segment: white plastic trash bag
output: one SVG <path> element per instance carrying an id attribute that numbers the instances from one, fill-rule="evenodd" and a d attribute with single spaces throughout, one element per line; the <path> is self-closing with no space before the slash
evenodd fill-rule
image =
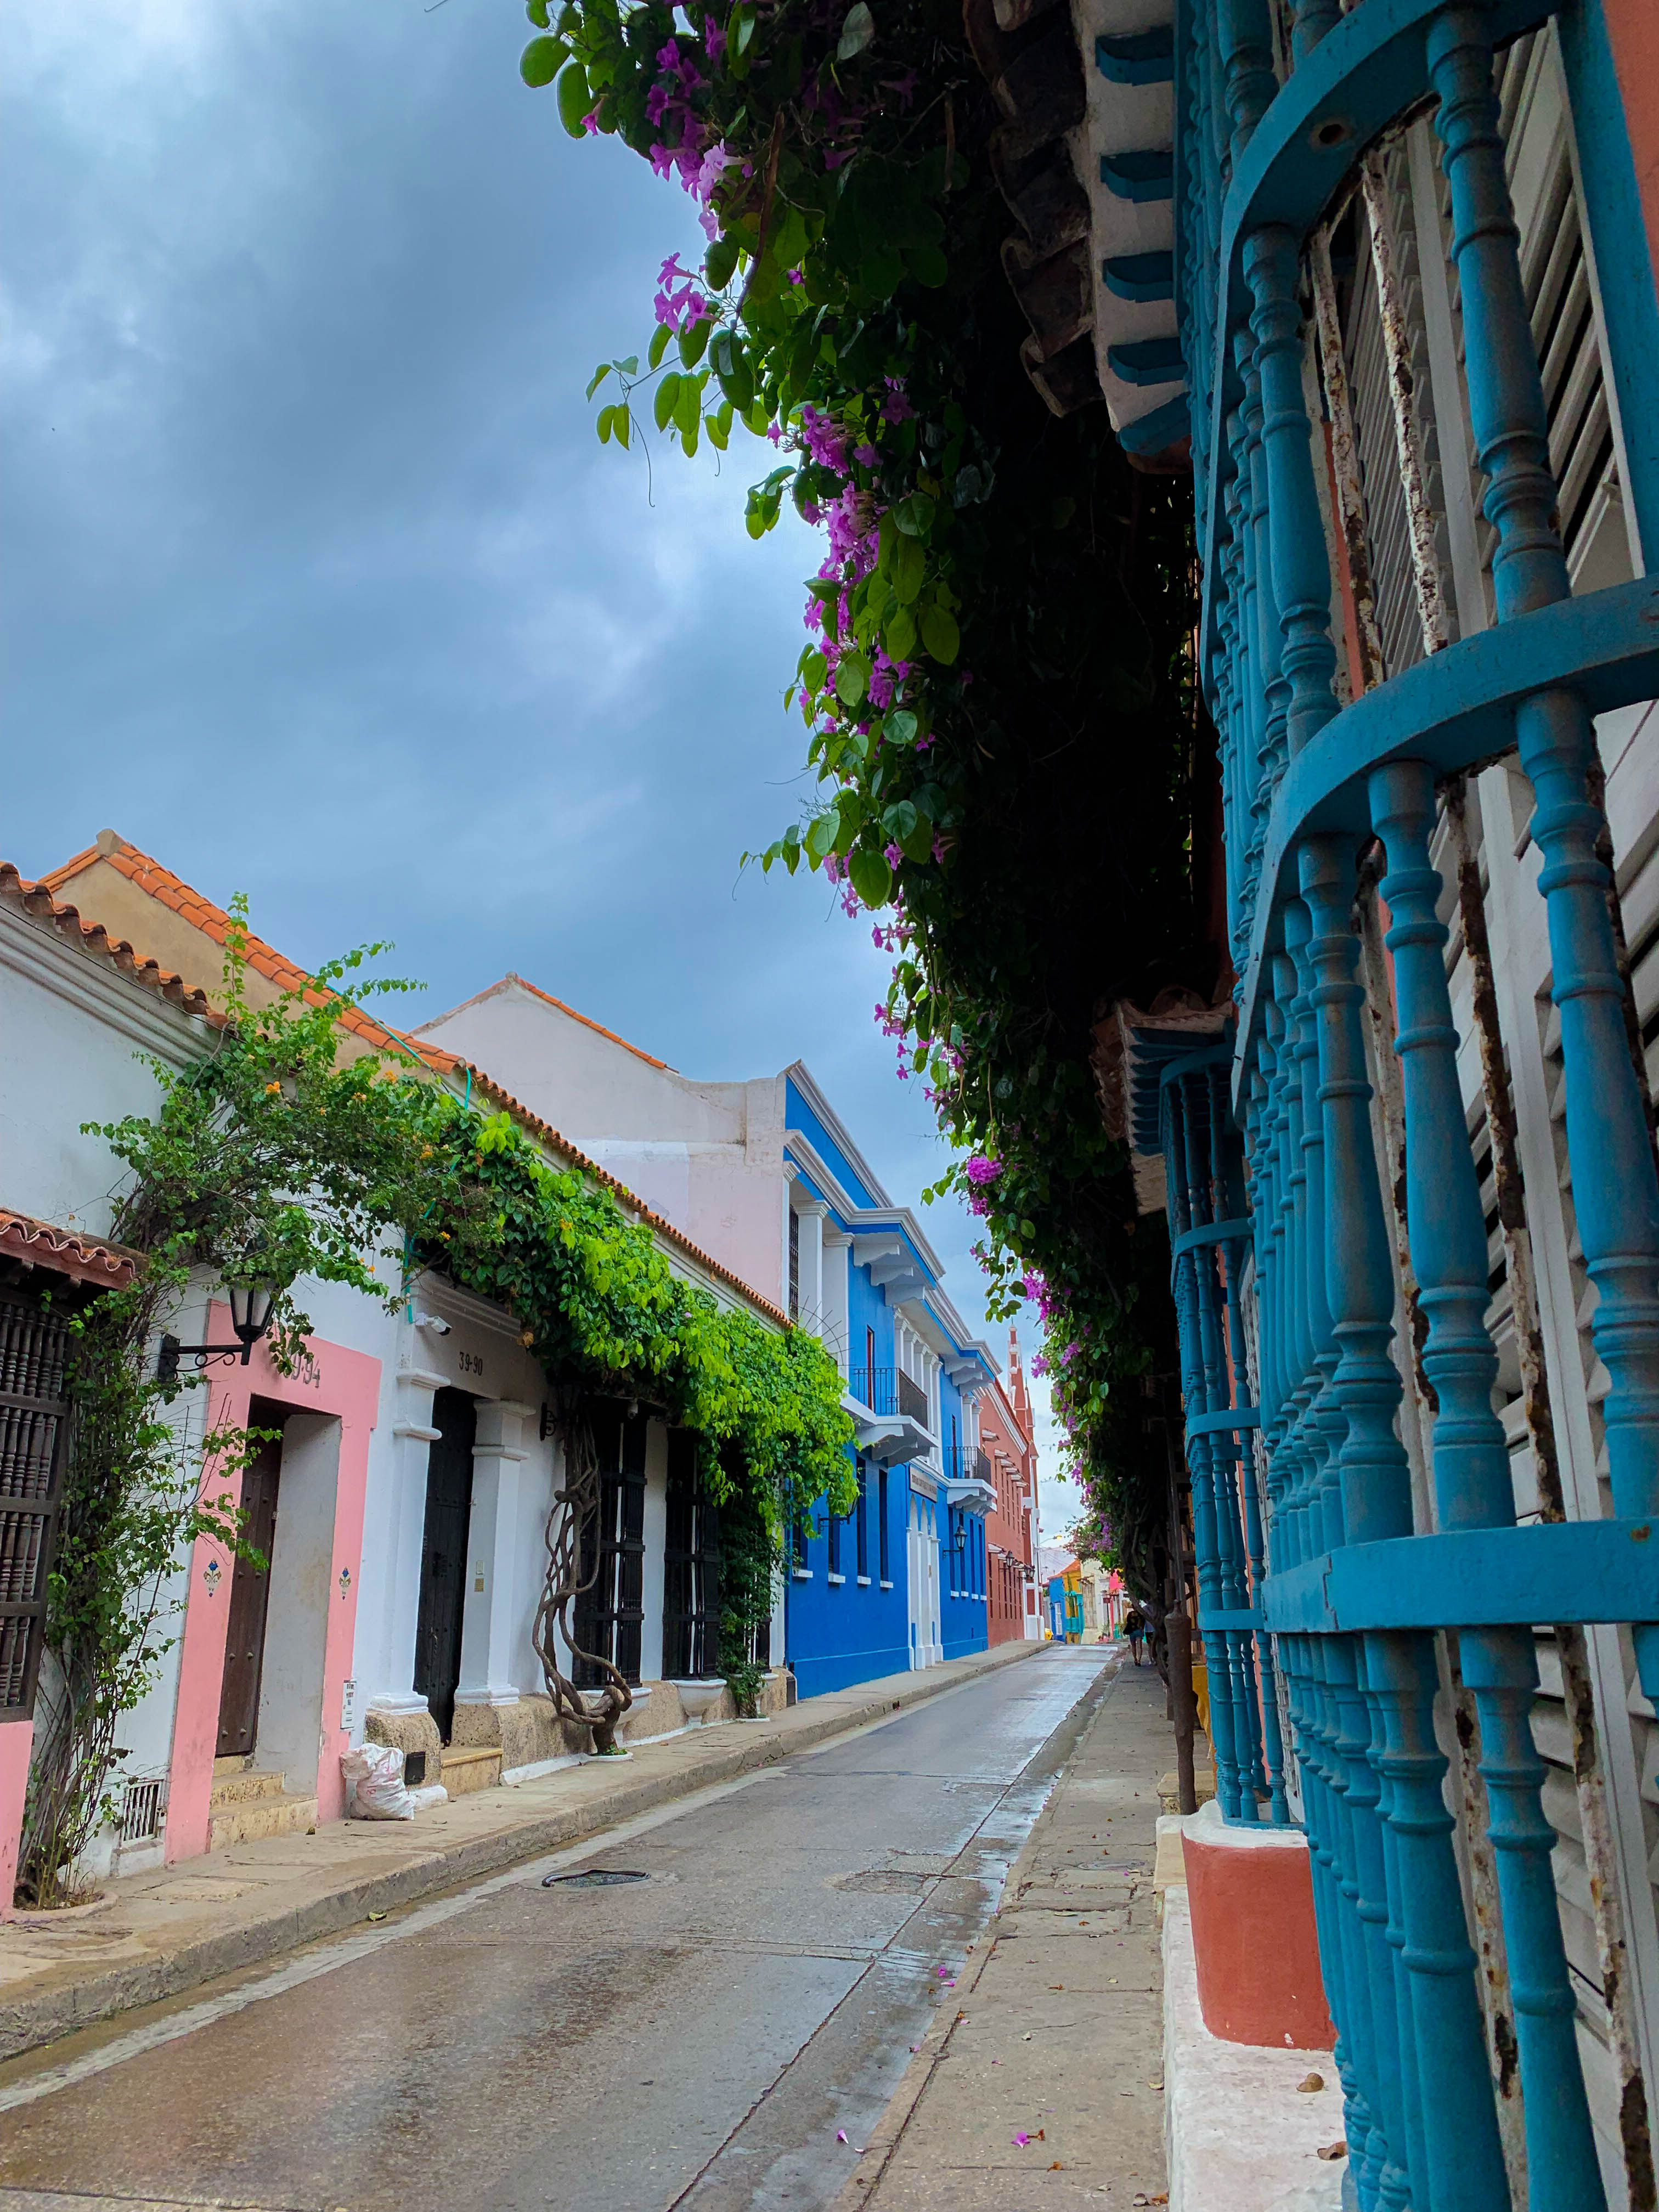
<path id="1" fill-rule="evenodd" d="M 349 1816 L 369 1820 L 412 1820 L 416 1810 L 416 1801 L 404 1782 L 404 1753 L 398 1747 L 366 1741 L 361 1747 L 341 1755 L 342 1774 L 347 1788 Z"/>

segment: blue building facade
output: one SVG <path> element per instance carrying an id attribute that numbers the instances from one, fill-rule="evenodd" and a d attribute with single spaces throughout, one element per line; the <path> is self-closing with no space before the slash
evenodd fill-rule
<path id="1" fill-rule="evenodd" d="M 802 1698 L 959 1657 L 988 1646 L 988 1579 L 984 1516 L 995 1494 L 978 1441 L 974 1396 L 998 1372 L 988 1347 L 972 1339 L 941 1288 L 941 1267 L 909 1209 L 894 1205 L 805 1068 L 797 1065 L 786 1077 L 785 1170 L 791 1316 L 821 1336 L 842 1369 L 859 1479 L 859 1502 L 848 1516 L 831 1516 L 820 1500 L 797 1535 L 786 1592 L 785 1650 Z"/>

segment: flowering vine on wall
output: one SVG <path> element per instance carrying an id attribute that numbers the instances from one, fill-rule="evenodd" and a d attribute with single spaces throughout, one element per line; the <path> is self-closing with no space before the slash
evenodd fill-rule
<path id="1" fill-rule="evenodd" d="M 1192 980 L 1188 842 L 1195 715 L 1188 663 L 1194 592 L 1184 502 L 1128 468 L 1098 407 L 1056 420 L 1033 392 L 1018 358 L 1026 331 L 1001 272 L 1011 216 L 995 181 L 1001 119 L 977 60 L 999 38 L 988 0 L 761 0 L 684 7 L 531 0 L 526 82 L 552 87 L 568 131 L 617 137 L 693 197 L 708 244 L 700 268 L 664 262 L 645 352 L 602 363 L 590 386 L 599 437 L 631 453 L 654 429 L 690 455 L 746 436 L 773 450 L 747 497 L 747 528 L 758 538 L 776 523 L 785 495 L 825 534 L 789 696 L 802 714 L 815 795 L 759 863 L 821 872 L 895 964 L 878 1015 L 906 1079 L 921 1080 L 958 1157 L 942 1181 L 981 1216 L 994 1319 L 1037 1299 L 1054 1397 L 1079 1466 L 1110 1501 L 1116 1538 L 1152 1572 L 1146 1534 L 1161 1514 L 1164 1476 L 1124 1385 L 1174 1361 L 1157 1227 L 1136 1223 L 1124 1153 L 1102 1127 L 1090 1060 L 1097 1004 L 1170 964 Z"/>

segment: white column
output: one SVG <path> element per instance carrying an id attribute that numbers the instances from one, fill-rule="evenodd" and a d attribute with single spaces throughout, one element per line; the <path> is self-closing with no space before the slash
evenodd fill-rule
<path id="1" fill-rule="evenodd" d="M 457 1692 L 457 1704 L 504 1705 L 517 1703 L 520 1692 L 512 1675 L 514 1576 L 518 1544 L 520 1468 L 526 1455 L 522 1446 L 522 1424 L 536 1409 L 516 1401 L 478 1401 L 463 1622 L 460 1683 Z"/>
<path id="2" fill-rule="evenodd" d="M 824 1223 L 830 1209 L 822 1200 L 808 1200 L 797 1209 L 799 1225 L 799 1310 L 802 1325 L 816 1335 L 823 1333 L 823 1250 Z"/>
<path id="3" fill-rule="evenodd" d="M 942 1641 L 939 1521 L 938 1505 L 929 1507 L 929 1585 L 930 1604 L 930 1663 L 941 1663 L 944 1657 Z"/>
<path id="4" fill-rule="evenodd" d="M 668 1446 L 668 1430 L 665 1422 L 652 1419 L 647 1429 L 646 1480 L 642 1519 L 642 1613 L 640 1668 L 641 1685 L 662 1680 L 664 1672 L 665 1599 Z"/>
<path id="5" fill-rule="evenodd" d="M 848 1272 L 851 1237 L 825 1221 L 821 1232 L 823 1310 L 819 1332 L 823 1340 L 836 1359 L 844 1379 L 848 1374 L 849 1359 L 849 1310 Z"/>
<path id="6" fill-rule="evenodd" d="M 412 1688 L 420 1596 L 429 1449 L 441 1433 L 432 1421 L 434 1397 L 446 1378 L 418 1368 L 401 1368 L 396 1373 L 397 1402 L 393 1429 L 393 1497 L 391 1534 L 392 1549 L 386 1586 L 382 1647 L 387 1674 L 385 1685 L 372 1690 L 363 1706 L 389 1712 L 425 1712 L 428 1699 Z"/>
<path id="7" fill-rule="evenodd" d="M 910 1492 L 907 1502 L 906 1554 L 907 1613 L 909 1628 L 908 1665 L 913 1671 L 926 1665 L 925 1616 L 923 1609 L 922 1560 L 920 1531 L 920 1503 L 914 1492 Z"/>

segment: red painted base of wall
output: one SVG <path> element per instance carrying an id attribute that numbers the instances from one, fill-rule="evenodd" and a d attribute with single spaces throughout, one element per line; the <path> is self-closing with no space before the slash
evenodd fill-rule
<path id="1" fill-rule="evenodd" d="M 1188 1832 L 1182 1838 L 1201 2011 L 1206 2028 L 1218 2038 L 1239 2044 L 1329 2051 L 1336 2039 L 1322 1990 L 1307 1849 L 1278 1832 L 1273 1841 L 1210 1843 Z"/>

